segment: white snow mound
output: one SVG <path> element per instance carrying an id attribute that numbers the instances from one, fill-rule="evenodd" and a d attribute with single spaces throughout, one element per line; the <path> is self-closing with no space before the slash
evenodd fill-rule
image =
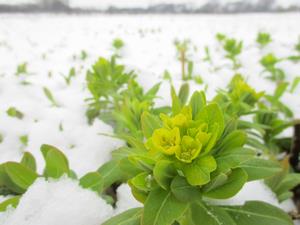
<path id="1" fill-rule="evenodd" d="M 112 215 L 113 211 L 112 207 L 109 205 L 95 193 L 89 190 L 81 188 L 78 183 L 78 182 L 65 177 L 64 177 L 59 180 L 53 181 L 47 181 L 43 178 L 39 178 L 35 182 L 22 197 L 18 206 L 16 209 L 7 210 L 7 212 L 0 214 L 0 224 L 3 225 L 66 225 L 99 225 Z"/>

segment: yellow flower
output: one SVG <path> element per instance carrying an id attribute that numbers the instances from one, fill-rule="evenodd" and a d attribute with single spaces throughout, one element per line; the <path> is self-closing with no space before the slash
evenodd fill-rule
<path id="1" fill-rule="evenodd" d="M 163 122 L 164 126 L 168 128 L 172 128 L 176 127 L 183 128 L 187 126 L 188 122 L 190 122 L 192 119 L 192 114 L 191 107 L 184 107 L 179 114 L 176 115 L 172 117 L 167 116 L 166 114 L 161 114 L 160 116 Z"/>
<path id="2" fill-rule="evenodd" d="M 174 154 L 176 150 L 180 149 L 180 141 L 181 141 L 179 128 L 176 127 L 172 129 L 161 128 L 154 131 L 152 138 L 152 144 L 155 149 L 160 151 L 168 155 L 170 155 Z"/>
<path id="3" fill-rule="evenodd" d="M 182 139 L 181 144 L 181 148 L 178 148 L 175 153 L 176 154 L 176 158 L 181 161 L 187 163 L 191 163 L 193 159 L 195 159 L 199 154 L 201 150 L 202 146 L 202 144 L 198 141 L 189 136 L 184 136 Z"/>

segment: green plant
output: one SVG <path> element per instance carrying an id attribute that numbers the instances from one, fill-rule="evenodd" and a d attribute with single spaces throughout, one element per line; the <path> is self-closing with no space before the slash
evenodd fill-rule
<path id="1" fill-rule="evenodd" d="M 256 39 L 256 42 L 259 44 L 260 48 L 264 48 L 266 46 L 273 41 L 272 40 L 272 39 L 270 34 L 268 33 L 263 32 L 259 32 Z"/>
<path id="2" fill-rule="evenodd" d="M 262 73 L 268 72 L 267 73 L 270 75 L 266 77 L 273 81 L 279 82 L 284 80 L 286 76 L 284 71 L 276 66 L 278 65 L 277 64 L 283 60 L 276 57 L 274 54 L 270 53 L 262 57 L 261 61 L 260 59 L 260 64 L 264 67 L 264 71 Z"/>
<path id="3" fill-rule="evenodd" d="M 118 38 L 117 38 L 113 40 L 112 46 L 114 50 L 114 53 L 115 57 L 120 57 L 120 52 L 123 47 L 124 47 L 124 43 L 122 39 Z"/>
<path id="4" fill-rule="evenodd" d="M 6 112 L 8 116 L 13 117 L 19 119 L 23 119 L 24 115 L 23 113 L 16 108 L 15 107 L 11 107 L 9 108 L 8 108 Z"/>
<path id="5" fill-rule="evenodd" d="M 97 116 L 105 122 L 112 125 L 116 134 L 124 137 L 131 134 L 132 136 L 142 138 L 140 120 L 141 116 L 144 111 L 159 113 L 168 109 L 167 107 L 157 108 L 153 108 L 154 104 L 154 100 L 161 84 L 156 84 L 146 92 L 143 89 L 137 82 L 133 72 L 126 73 L 123 66 L 115 64 L 115 58 L 113 57 L 111 61 L 101 58 L 93 67 L 93 71 L 88 72 L 87 77 L 88 87 L 94 98 L 89 99 L 89 107 L 86 115 L 91 123 Z"/>
<path id="6" fill-rule="evenodd" d="M 244 79 L 241 74 L 235 74 L 231 80 L 226 90 L 220 90 L 214 99 L 222 108 L 228 117 L 236 117 L 238 118 L 244 115 L 251 114 L 259 100 L 264 96 L 264 92 L 256 92 L 252 87 L 248 85 Z"/>
<path id="7" fill-rule="evenodd" d="M 67 85 L 70 85 L 71 81 L 72 78 L 76 76 L 76 71 L 74 67 L 72 67 L 72 69 L 71 67 L 67 76 L 66 76 L 62 74 L 62 76 L 64 79 Z"/>
<path id="8" fill-rule="evenodd" d="M 52 93 L 47 87 L 43 87 L 43 91 L 45 95 L 52 105 L 52 106 L 59 107 L 59 105 L 55 99 Z"/>
<path id="9" fill-rule="evenodd" d="M 280 166 L 276 163 L 255 157 L 255 152 L 244 147 L 247 139 L 245 132 L 238 130 L 224 119 L 223 112 L 215 102 L 207 104 L 204 92 L 194 92 L 188 105 L 182 104 L 180 98 L 172 90 L 172 115 L 161 114 L 160 117 L 147 113 L 142 116 L 143 132 L 146 139 L 145 145 L 135 146 L 130 149 L 117 150 L 113 155 L 114 165 L 119 165 L 123 173 L 127 173 L 128 182 L 136 199 L 144 204 L 143 208 L 131 209 L 107 221 L 103 225 L 112 225 L 121 222 L 129 224 L 158 225 L 172 225 L 179 224 L 186 225 L 217 224 L 221 221 L 226 224 L 274 224 L 277 220 L 279 224 L 292 224 L 290 218 L 283 212 L 275 207 L 262 202 L 248 202 L 243 206 L 221 206 L 210 203 L 209 199 L 223 199 L 232 197 L 239 191 L 246 182 L 271 176 L 280 171 Z M 110 169 L 110 175 L 114 174 Z M 247 219 L 250 214 L 251 220 Z"/>
<path id="10" fill-rule="evenodd" d="M 80 54 L 80 59 L 84 61 L 85 60 L 87 59 L 88 55 L 86 51 L 84 50 L 82 50 Z"/>
<path id="11" fill-rule="evenodd" d="M 121 89 L 125 88 L 130 79 L 135 76 L 133 72 L 125 72 L 125 69 L 123 65 L 116 65 L 116 58 L 112 57 L 110 61 L 104 58 L 100 58 L 92 67 L 87 73 L 86 79 L 88 88 L 92 95 L 92 98 L 87 99 L 89 105 L 86 114 L 88 118 L 89 123 L 92 123 L 96 117 L 98 117 L 101 113 L 106 111 L 113 107 L 112 97 L 116 95 L 120 95 Z"/>
<path id="12" fill-rule="evenodd" d="M 0 204 L 0 212 L 5 211 L 9 205 L 10 205 L 16 208 L 21 197 L 34 182 L 38 177 L 43 177 L 46 179 L 57 179 L 65 175 L 73 179 L 77 179 L 75 172 L 70 169 L 68 160 L 64 154 L 58 149 L 52 146 L 48 145 L 41 145 L 41 152 L 45 161 L 45 165 L 44 169 L 43 174 L 38 174 L 36 170 L 37 170 L 36 160 L 32 154 L 28 152 L 25 152 L 20 162 L 7 162 L 0 164 L 0 195 L 7 196 L 9 195 L 9 198 L 1 203 Z M 97 192 L 100 196 L 104 197 L 103 192 L 102 178 L 98 172 L 90 172 L 80 178 L 79 182 L 82 187 Z"/>
<path id="13" fill-rule="evenodd" d="M 181 72 L 182 80 L 187 80 L 191 78 L 187 76 L 186 66 L 188 63 L 189 62 L 187 54 L 189 50 L 190 46 L 190 41 L 186 39 L 186 40 L 181 41 L 177 40 L 176 39 L 174 43 L 177 50 L 178 60 L 180 61 L 181 65 Z"/>
<path id="14" fill-rule="evenodd" d="M 23 74 L 28 74 L 27 67 L 27 63 L 25 62 L 23 63 L 22 63 L 17 66 L 16 73 L 15 73 L 17 76 Z"/>
<path id="15" fill-rule="evenodd" d="M 233 67 L 234 71 L 235 70 L 241 67 L 241 65 L 237 58 L 238 54 L 239 56 L 242 51 L 243 47 L 243 42 L 241 41 L 237 41 L 236 39 L 232 39 L 226 38 L 223 42 L 223 49 L 224 49 L 226 53 L 225 57 L 232 61 Z"/>

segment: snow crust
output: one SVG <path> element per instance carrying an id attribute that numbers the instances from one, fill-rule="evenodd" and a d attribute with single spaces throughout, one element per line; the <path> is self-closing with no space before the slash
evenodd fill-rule
<path id="1" fill-rule="evenodd" d="M 35 182 L 22 197 L 18 206 L 16 209 L 10 209 L 1 215 L 0 220 L 0 224 L 5 225 L 14 225 L 18 224 L 27 225 L 36 225 L 40 224 L 47 225 L 64 225 L 68 224 L 77 225 L 98 225 L 112 215 L 113 211 L 112 207 L 110 206 L 94 192 L 81 188 L 77 182 L 64 177 L 57 181 L 46 181 L 42 178 L 37 179 Z"/>

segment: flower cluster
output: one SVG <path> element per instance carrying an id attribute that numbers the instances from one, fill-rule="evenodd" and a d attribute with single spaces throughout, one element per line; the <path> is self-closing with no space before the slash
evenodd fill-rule
<path id="1" fill-rule="evenodd" d="M 208 151 L 208 143 L 212 136 L 212 133 L 208 131 L 208 124 L 200 120 L 194 120 L 192 117 L 192 110 L 190 106 L 185 106 L 180 113 L 176 115 L 171 117 L 167 115 L 163 114 L 159 115 L 162 121 L 163 127 L 155 130 L 153 133 L 152 137 L 147 140 L 146 146 L 151 150 L 160 152 L 170 156 L 175 156 L 179 160 L 184 163 L 190 163 L 202 153 Z"/>

